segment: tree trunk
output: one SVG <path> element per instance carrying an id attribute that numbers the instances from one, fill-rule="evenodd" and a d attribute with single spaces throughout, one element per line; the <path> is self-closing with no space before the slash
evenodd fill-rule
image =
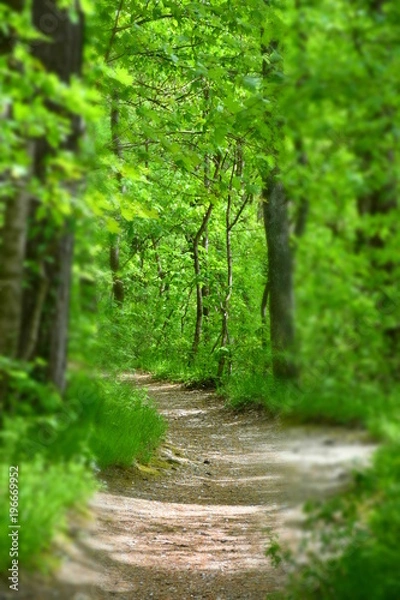
<path id="1" fill-rule="evenodd" d="M 226 229 L 225 233 L 226 253 L 227 281 L 226 294 L 224 300 L 221 305 L 221 316 L 222 314 L 221 329 L 220 356 L 218 365 L 217 376 L 219 380 L 224 373 L 228 350 L 229 340 L 229 329 L 228 325 L 229 317 L 229 305 L 232 293 L 233 279 L 233 262 L 231 236 L 232 229 L 231 222 L 231 217 L 232 197 L 230 193 L 227 200 L 226 217 Z M 231 371 L 231 363 L 229 360 L 229 371 Z"/>
<path id="2" fill-rule="evenodd" d="M 200 279 L 201 275 L 201 269 L 199 251 L 199 247 L 201 239 L 208 224 L 213 209 L 213 205 L 211 202 L 203 218 L 201 225 L 194 238 L 192 248 L 192 252 L 194 267 L 196 282 L 196 319 L 194 337 L 190 357 L 191 362 L 197 354 L 202 334 L 203 319 L 204 313 L 202 287 Z"/>
<path id="3" fill-rule="evenodd" d="M 66 221 L 60 225 L 51 215 L 38 223 L 37 212 L 41 204 L 36 200 L 31 200 L 28 239 L 25 252 L 28 263 L 25 275 L 26 284 L 23 295 L 23 310 L 22 325 L 19 346 L 19 356 L 30 359 L 41 358 L 46 364 L 45 368 L 41 367 L 37 374 L 40 379 L 52 382 L 62 392 L 65 387 L 65 375 L 67 356 L 67 342 L 73 250 L 73 233 L 71 224 Z M 73 22 L 66 10 L 60 10 L 45 0 L 34 0 L 32 7 L 32 22 L 40 32 L 51 38 L 51 41 L 39 42 L 33 46 L 32 53 L 43 65 L 48 72 L 54 73 L 65 83 L 69 82 L 71 75 L 80 74 L 83 42 L 83 19 L 78 2 L 74 3 L 79 18 Z M 54 151 L 45 139 L 39 139 L 34 142 L 33 174 L 46 186 L 46 160 Z M 62 145 L 62 149 L 76 153 L 82 129 L 80 117 L 68 114 L 70 120 L 71 128 L 69 136 Z M 48 109 L 57 113 L 66 111 L 49 101 Z M 76 184 L 64 183 L 72 194 L 76 192 Z M 43 265 L 41 269 L 32 269 L 29 264 Z"/>
<path id="4" fill-rule="evenodd" d="M 122 307 L 124 300 L 125 293 L 124 289 L 124 285 L 119 272 L 120 268 L 119 257 L 120 248 L 119 247 L 119 236 L 112 236 L 112 242 L 110 246 L 110 267 L 112 275 L 112 294 L 116 304 Z M 121 161 L 123 156 L 119 132 L 119 120 L 120 118 L 118 102 L 118 98 L 113 98 L 110 118 L 112 142 L 113 154 Z M 121 174 L 118 170 L 117 178 L 121 194 L 125 192 L 122 182 Z"/>
<path id="5" fill-rule="evenodd" d="M 267 337 L 267 316 L 269 293 L 269 279 L 267 274 L 267 279 L 264 288 L 261 304 L 261 334 L 262 340 L 261 338 L 262 347 L 266 350 L 268 342 Z"/>
<path id="6" fill-rule="evenodd" d="M 195 238 L 192 249 L 196 282 L 196 316 L 195 329 L 191 353 L 191 361 L 196 356 L 201 339 L 202 333 L 203 315 L 204 317 L 202 287 L 200 283 L 201 270 L 200 263 L 198 242 Z"/>
<path id="7" fill-rule="evenodd" d="M 11 359 L 17 358 L 19 337 L 22 318 L 22 289 L 24 254 L 27 229 L 27 219 L 29 203 L 29 196 L 25 189 L 26 181 L 24 177 L 17 182 L 10 181 L 12 191 L 8 197 L 2 198 L 0 208 L 2 223 L 0 230 L 0 354 Z M 6 372 L 0 370 L 0 415 L 11 408 L 7 403 L 7 397 L 8 377 Z M 10 55 L 18 38 L 12 32 L 6 35 L 0 31 L 0 55 Z M 12 118 L 12 112 L 13 108 L 11 102 L 3 104 L 0 114 L 0 127 L 2 120 Z M 22 12 L 24 5 L 24 0 L 6 1 L 7 6 L 16 12 Z M 11 175 L 7 172 L 2 172 L 0 176 L 0 180 L 7 180 Z M 32 147 L 27 141 L 25 150 L 31 154 Z M 15 69 L 15 65 L 9 65 L 9 68 Z"/>
<path id="8" fill-rule="evenodd" d="M 209 279 L 208 261 L 209 249 L 209 242 L 208 229 L 206 226 L 204 233 L 202 244 L 204 250 L 205 260 L 205 282 L 202 288 L 203 306 L 203 315 L 205 323 L 207 323 L 209 316 L 209 311 L 208 298 L 210 294 Z M 207 335 L 207 327 L 205 327 L 205 335 Z"/>
<path id="9" fill-rule="evenodd" d="M 294 323 L 293 255 L 290 245 L 290 232 L 288 208 L 288 203 L 283 185 L 279 177 L 279 166 L 268 172 L 264 168 L 260 174 L 263 182 L 262 198 L 263 202 L 263 219 L 267 245 L 268 259 L 268 278 L 263 297 L 263 304 L 269 301 L 270 335 L 273 374 L 276 379 L 289 380 L 297 377 L 297 370 L 293 358 L 295 328 Z M 280 50 L 280 43 L 278 39 L 272 39 L 268 46 L 261 41 L 261 70 L 266 93 L 269 94 L 267 86 L 274 75 L 280 74 L 281 67 L 279 63 L 268 61 L 266 57 L 271 54 Z M 274 136 L 278 137 L 280 133 L 280 127 L 278 119 L 266 110 L 265 115 L 265 123 L 273 129 Z M 274 148 L 275 160 L 279 161 L 279 152 Z M 262 26 L 261 32 L 262 41 L 265 31 Z M 278 97 L 279 86 L 275 86 L 277 90 Z"/>
<path id="10" fill-rule="evenodd" d="M 120 267 L 119 258 L 119 236 L 114 236 L 114 239 L 110 246 L 109 261 L 112 277 L 112 294 L 115 301 L 117 305 L 122 306 L 124 301 L 124 286 L 119 274 Z"/>
<path id="11" fill-rule="evenodd" d="M 243 154 L 240 142 L 238 142 L 237 146 L 235 159 L 232 166 L 225 216 L 225 237 L 226 257 L 227 281 L 225 297 L 221 305 L 221 311 L 222 319 L 221 323 L 220 348 L 220 355 L 218 367 L 217 376 L 220 380 L 224 372 L 226 363 L 228 358 L 228 374 L 230 375 L 232 371 L 232 361 L 229 355 L 230 336 L 229 335 L 229 310 L 233 287 L 233 264 L 232 241 L 232 232 L 249 201 L 250 197 L 248 194 L 242 194 L 240 207 L 233 219 L 232 217 L 233 195 L 233 176 L 242 177 L 244 165 L 243 158 Z"/>
<path id="12" fill-rule="evenodd" d="M 73 257 L 74 237 L 72 232 L 66 227 L 55 244 L 55 251 L 54 270 L 51 279 L 53 289 L 49 304 L 51 304 L 52 314 L 47 312 L 47 321 L 51 323 L 51 330 L 44 337 L 42 331 L 41 350 L 41 355 L 48 353 L 48 377 L 60 391 L 64 391 L 66 382 L 65 379 L 67 360 L 68 327 L 72 272 L 71 268 Z M 48 351 L 46 346 L 50 340 L 50 347 Z"/>
<path id="13" fill-rule="evenodd" d="M 287 201 L 283 186 L 276 173 L 270 175 L 264 184 L 263 195 L 263 218 L 268 250 L 268 280 L 269 300 L 270 334 L 272 353 L 273 372 L 275 377 L 281 379 L 290 379 L 296 377 L 296 367 L 290 354 L 293 350 L 294 342 L 294 303 L 293 280 L 293 261 L 289 235 L 289 222 Z"/>
<path id="14" fill-rule="evenodd" d="M 22 190 L 13 198 L 5 201 L 3 228 L 0 233 L 0 350 L 0 354 L 12 358 L 17 357 L 19 339 L 22 315 L 22 286 L 23 266 L 27 226 L 27 219 L 29 199 L 27 193 Z"/>

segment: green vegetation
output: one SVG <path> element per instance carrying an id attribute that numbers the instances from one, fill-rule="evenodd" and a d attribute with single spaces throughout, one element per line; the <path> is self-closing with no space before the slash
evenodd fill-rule
<path id="1" fill-rule="evenodd" d="M 43 571 L 55 566 L 52 543 L 56 537 L 68 531 L 67 515 L 71 510 L 83 514 L 83 505 L 97 487 L 94 479 L 84 464 L 70 461 L 62 461 L 50 464 L 39 453 L 32 459 L 18 460 L 19 488 L 19 522 L 24 535 L 18 535 L 18 555 L 19 564 L 31 569 Z M 5 574 L 10 566 L 10 539 L 6 534 L 2 534 L 0 544 L 0 571 Z M 0 495 L 1 532 L 7 532 L 9 523 L 9 501 L 8 494 Z M 17 463 L 1 462 L 1 490 L 7 490 L 9 485 L 9 465 Z"/>
<path id="2" fill-rule="evenodd" d="M 195 386 L 214 386 L 235 409 L 255 404 L 289 419 L 367 427 L 386 444 L 371 471 L 363 475 L 343 514 L 348 542 L 325 564 L 313 556 L 304 582 L 306 593 L 339 599 L 354 597 L 360 565 L 365 562 L 376 598 L 397 596 L 393 573 L 398 554 L 383 524 L 399 522 L 398 471 L 392 438 L 399 412 L 400 297 L 398 293 L 400 230 L 398 217 L 399 37 L 400 6 L 390 0 L 322 0 L 180 1 L 170 0 L 49 3 L 35 0 L 2 3 L 0 37 L 0 428 L 2 465 L 21 464 L 21 519 L 30 514 L 20 564 L 33 566 L 52 540 L 68 509 L 79 504 L 94 488 L 93 464 L 102 467 L 148 460 L 166 429 L 151 403 L 120 374 L 139 368 Z M 48 486 L 50 511 L 45 524 L 33 502 L 41 476 Z M 341 538 L 342 524 L 329 523 L 326 546 Z M 37 527 L 46 527 L 47 537 L 38 541 Z M 1 547 L 0 569 L 7 560 Z"/>
<path id="3" fill-rule="evenodd" d="M 23 414 L 6 417 L 1 434 L 1 490 L 8 490 L 9 466 L 18 466 L 19 510 L 19 523 L 24 532 L 19 547 L 19 560 L 21 565 L 34 569 L 45 568 L 51 559 L 52 541 L 57 535 L 68 531 L 66 516 L 71 510 L 83 514 L 85 502 L 99 486 L 95 479 L 92 467 L 103 468 L 111 465 L 130 466 L 137 460 L 146 464 L 165 433 L 165 422 L 156 412 L 143 391 L 133 388 L 131 383 L 97 379 L 93 381 L 81 375 L 76 375 L 70 380 L 63 402 L 55 391 L 51 397 L 49 388 L 41 389 L 43 396 L 53 400 L 42 414 L 32 411 L 27 414 L 28 405 L 22 404 Z M 1 530 L 6 532 L 9 519 L 9 496 L 5 493 L 0 498 Z M 0 571 L 6 572 L 9 559 L 9 538 L 3 535 L 0 544 Z"/>
<path id="4" fill-rule="evenodd" d="M 373 466 L 356 475 L 354 489 L 344 495 L 322 505 L 314 504 L 308 507 L 308 525 L 314 534 L 304 542 L 301 565 L 294 556 L 286 555 L 276 545 L 269 553 L 278 563 L 284 559 L 291 565 L 292 573 L 288 589 L 282 597 L 286 600 L 328 600 L 340 598 L 345 600 L 371 598 L 378 600 L 395 600 L 400 595 L 400 583 L 396 567 L 400 558 L 398 539 L 400 532 L 399 508 L 400 504 L 399 469 L 399 445 L 398 438 L 377 452 Z M 308 557 L 304 565 L 304 555 Z"/>
<path id="5" fill-rule="evenodd" d="M 146 464 L 165 433 L 165 423 L 148 401 L 145 394 L 137 390 L 133 393 L 131 383 L 114 383 L 106 387 L 104 397 L 93 422 L 93 428 L 89 442 L 90 447 L 100 468 L 112 465 L 127 466 L 131 465 L 134 458 Z"/>

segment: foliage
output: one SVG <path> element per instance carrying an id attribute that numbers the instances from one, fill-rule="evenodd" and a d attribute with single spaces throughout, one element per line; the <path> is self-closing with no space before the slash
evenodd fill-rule
<path id="1" fill-rule="evenodd" d="M 165 423 L 155 410 L 144 391 L 134 388 L 130 382 L 93 379 L 79 373 L 71 378 L 64 401 L 59 400 L 58 405 L 40 414 L 31 410 L 30 414 L 15 415 L 11 418 L 5 418 L 4 428 L 1 434 L 3 445 L 1 456 L 4 463 L 25 460 L 37 454 L 45 460 L 56 461 L 79 461 L 85 457 L 87 463 L 94 461 L 100 466 L 116 464 L 130 465 L 136 458 L 146 462 L 165 431 Z"/>
<path id="2" fill-rule="evenodd" d="M 385 157 L 393 130 L 382 138 L 387 123 L 382 93 L 370 88 L 372 62 L 382 60 L 374 41 L 385 37 L 394 43 L 395 10 L 384 6 L 381 18 L 361 4 L 359 21 L 354 7 L 328 1 L 321 7 L 304 1 L 288 5 L 281 14 L 279 5 L 254 2 L 246 6 L 232 5 L 226 13 L 216 6 L 167 4 L 162 7 L 125 4 L 122 10 L 106 18 L 120 33 L 103 38 L 97 32 L 96 42 L 106 58 L 107 77 L 104 95 L 110 107 L 117 100 L 119 153 L 106 155 L 113 135 L 108 120 L 98 127 L 106 177 L 95 175 L 93 182 L 111 201 L 112 233 L 106 220 L 99 236 L 101 246 L 110 245 L 110 237 L 118 235 L 119 264 L 117 273 L 125 288 L 124 307 L 115 307 L 104 279 L 102 336 L 121 343 L 107 343 L 107 352 L 126 367 L 136 366 L 189 382 L 214 380 L 235 403 L 262 402 L 276 409 L 301 417 L 338 422 L 366 422 L 384 406 L 395 368 L 387 332 L 398 327 L 398 300 L 385 257 L 393 254 L 398 233 L 391 210 L 382 208 L 369 215 L 359 208 L 367 196 L 378 192 L 378 183 L 395 186 Z M 275 392 L 276 385 L 267 376 L 271 361 L 268 314 L 264 322 L 258 316 L 268 270 L 259 205 L 261 187 L 260 164 L 275 166 L 278 149 L 283 179 L 291 202 L 292 229 L 297 230 L 303 205 L 307 204 L 308 215 L 302 237 L 292 235 L 296 261 L 297 337 L 296 359 L 300 371 L 299 392 Z M 243 188 L 249 192 L 249 200 L 232 231 L 233 281 L 229 302 L 229 339 L 222 345 L 221 322 L 227 292 L 226 209 L 230 194 L 238 212 Z M 376 70 L 395 122 L 397 113 L 390 76 L 399 55 L 389 49 L 384 70 Z M 198 350 L 193 357 L 197 285 L 203 289 L 203 332 Z M 200 271 L 194 271 L 193 242 L 210 201 L 213 209 L 200 245 Z M 285 64 L 262 89 L 260 47 L 264 46 L 269 64 Z M 284 59 L 267 45 L 280 36 L 285 36 Z M 264 112 L 280 122 L 279 129 L 262 125 Z M 238 174 L 234 169 L 239 144 L 243 157 L 244 169 Z M 383 148 L 380 153 L 364 156 L 364 148 L 367 143 Z M 338 61 L 332 35 L 345 46 Z M 221 357 L 225 357 L 225 372 L 222 379 L 217 375 Z M 364 124 L 369 117 L 377 124 L 366 135 Z M 370 239 L 387 231 L 378 248 Z M 278 99 L 278 78 L 284 82 Z M 105 18 L 100 9 L 97 19 Z"/>
<path id="3" fill-rule="evenodd" d="M 50 463 L 39 453 L 32 458 L 26 458 L 20 462 L 0 462 L 1 489 L 5 492 L 9 488 L 9 465 L 18 464 L 19 482 L 19 523 L 20 527 L 19 544 L 19 565 L 26 568 L 43 571 L 48 568 L 55 538 L 60 534 L 68 532 L 67 514 L 73 510 L 82 513 L 82 508 L 98 486 L 91 474 L 83 463 L 65 461 Z M 3 534 L 0 543 L 0 572 L 6 573 L 10 565 L 10 538 Z M 0 497 L 0 527 L 2 532 L 8 531 L 9 499 L 8 494 L 2 493 Z"/>
<path id="4" fill-rule="evenodd" d="M 355 476 L 355 488 L 344 497 L 336 498 L 322 505 L 312 505 L 308 507 L 308 528 L 312 528 L 312 536 L 305 541 L 301 554 L 302 564 L 297 563 L 297 559 L 293 555 L 290 560 L 292 573 L 289 586 L 283 597 L 293 600 L 298 599 L 334 599 L 339 598 L 344 600 L 370 598 L 381 600 L 393 600 L 399 596 L 400 585 L 396 566 L 400 558 L 397 540 L 400 532 L 399 508 L 400 504 L 399 469 L 399 447 L 398 438 L 377 452 L 373 466 L 366 471 Z M 281 560 L 288 560 L 288 555 L 282 557 L 282 549 L 277 550 L 274 545 L 271 552 Z M 307 557 L 305 565 L 303 556 Z"/>
<path id="5" fill-rule="evenodd" d="M 65 399 L 62 403 L 54 390 L 52 394 L 59 399 L 40 414 L 31 410 L 5 419 L 1 437 L 1 448 L 0 459 L 2 490 L 8 490 L 9 465 L 19 465 L 19 523 L 23 532 L 19 547 L 19 565 L 30 569 L 46 568 L 57 534 L 68 531 L 67 516 L 72 509 L 82 510 L 87 500 L 98 486 L 94 478 L 93 467 L 120 466 L 130 466 L 136 459 L 146 463 L 165 432 L 165 424 L 143 392 L 134 389 L 131 383 L 94 380 L 80 374 L 71 379 Z M 0 571 L 7 570 L 9 561 L 9 539 L 3 536 L 0 552 Z M 2 494 L 0 502 L 1 525 L 7 527 L 9 499 L 7 494 Z M 28 384 L 23 380 L 22 392 L 26 390 Z M 47 389 L 47 397 L 51 398 L 51 391 Z M 43 561 L 43 553 L 47 554 L 47 559 Z M 42 394 L 46 397 L 43 385 Z"/>
<path id="6" fill-rule="evenodd" d="M 63 463 L 73 482 L 83 464 L 127 465 L 137 458 L 144 461 L 163 435 L 165 425 L 146 398 L 117 377 L 138 367 L 194 385 L 215 385 L 235 409 L 254 404 L 291 419 L 363 425 L 386 437 L 398 415 L 399 279 L 398 169 L 399 100 L 396 78 L 399 68 L 399 7 L 390 1 L 299 0 L 201 1 L 162 0 L 83 3 L 87 18 L 83 75 L 73 69 L 67 75 L 41 51 L 59 33 L 39 31 L 31 22 L 35 0 L 20 10 L 0 6 L 0 125 L 0 243 L 3 256 L 0 265 L 0 303 L 8 299 L 7 311 L 0 310 L 0 339 L 6 350 L 0 361 L 0 402 L 6 410 L 1 426 L 6 460 L 32 461 L 32 478 L 25 481 L 33 491 L 44 464 L 53 483 Z M 279 351 L 274 348 L 270 267 L 265 239 L 265 202 L 272 203 L 266 184 L 271 178 L 284 192 L 290 235 L 281 250 L 295 260 L 295 303 L 296 347 Z M 365 545 L 366 554 L 346 553 L 358 535 L 360 521 L 380 536 L 378 523 L 355 512 L 354 530 L 346 533 L 350 541 L 333 570 L 377 561 L 388 551 L 388 565 L 395 554 L 384 545 Z M 74 2 L 59 3 L 58 24 L 76 32 L 80 21 Z M 296 377 L 287 382 L 273 376 L 276 356 L 296 364 Z M 54 514 L 73 499 L 54 484 Z M 389 494 L 381 508 L 396 521 L 399 512 Z M 61 242 L 76 239 L 74 263 Z M 69 386 L 64 390 L 67 339 L 69 343 Z M 7 238 L 7 218 L 20 242 Z M 388 473 L 397 473 L 393 459 L 386 458 Z M 84 368 L 103 373 L 87 379 Z M 69 272 L 73 273 L 71 303 L 69 299 Z M 17 203 L 25 210 L 10 214 Z M 86 120 L 85 136 L 78 122 Z M 374 498 L 375 490 L 362 488 Z M 78 43 L 69 56 L 79 53 Z"/>

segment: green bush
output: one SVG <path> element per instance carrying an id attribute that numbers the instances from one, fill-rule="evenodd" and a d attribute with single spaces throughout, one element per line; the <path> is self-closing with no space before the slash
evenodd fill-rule
<path id="1" fill-rule="evenodd" d="M 71 381 L 64 399 L 59 398 L 48 409 L 35 412 L 27 406 L 23 409 L 18 406 L 18 411 L 11 417 L 5 417 L 1 433 L 2 445 L 0 456 L 3 461 L 29 460 L 33 455 L 39 454 L 53 462 L 74 460 L 86 457 L 89 462 L 90 457 L 89 442 L 95 414 L 99 409 L 102 396 L 102 387 L 100 383 L 83 376 L 75 376 Z M 28 404 L 27 398 L 23 397 L 18 404 L 24 405 Z M 49 390 L 48 394 L 54 396 L 56 392 Z"/>
<path id="2" fill-rule="evenodd" d="M 398 389 L 392 388 L 390 395 L 372 383 L 352 381 L 342 381 L 327 377 L 313 383 L 306 380 L 298 382 L 281 382 L 274 380 L 269 372 L 264 373 L 241 370 L 234 373 L 222 383 L 220 390 L 230 407 L 238 409 L 253 405 L 264 407 L 271 414 L 277 414 L 296 422 L 308 422 L 367 427 L 381 438 L 385 428 L 392 426 L 398 416 Z M 386 419 L 385 426 L 382 421 L 384 415 Z"/>
<path id="3" fill-rule="evenodd" d="M 18 416 L 6 419 L 2 434 L 3 448 L 1 455 L 5 460 L 25 460 L 38 453 L 52 461 L 73 461 L 84 457 L 88 465 L 93 460 L 101 467 L 113 465 L 130 465 L 136 459 L 147 460 L 160 441 L 166 429 L 165 422 L 157 413 L 144 391 L 134 387 L 130 382 L 111 381 L 105 377 L 102 381 L 90 379 L 86 376 L 76 375 L 71 379 L 64 401 L 55 413 L 24 417 Z"/>
<path id="4" fill-rule="evenodd" d="M 273 414 L 282 410 L 282 404 L 279 403 L 276 391 L 276 385 L 271 376 L 258 374 L 235 373 L 223 384 L 221 390 L 223 394 L 227 399 L 230 406 L 236 409 L 238 409 L 253 405 L 266 407 Z"/>
<path id="5" fill-rule="evenodd" d="M 371 413 L 371 409 L 379 396 L 377 390 L 372 390 L 367 387 L 348 382 L 342 382 L 328 378 L 316 385 L 308 388 L 307 384 L 298 388 L 294 386 L 288 396 L 288 402 L 284 409 L 285 414 L 301 422 L 329 423 L 343 425 L 366 425 Z"/>

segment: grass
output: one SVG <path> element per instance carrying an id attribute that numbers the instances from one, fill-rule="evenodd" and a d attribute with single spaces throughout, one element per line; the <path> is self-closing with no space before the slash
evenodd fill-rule
<path id="1" fill-rule="evenodd" d="M 42 410 L 39 415 L 26 404 L 11 418 L 5 418 L 1 433 L 0 472 L 0 489 L 5 492 L 0 497 L 0 523 L 2 530 L 7 531 L 9 506 L 8 489 L 9 466 L 17 464 L 19 469 L 19 522 L 21 526 L 19 553 L 19 564 L 20 568 L 35 569 L 51 565 L 50 555 L 53 541 L 58 534 L 67 530 L 67 515 L 71 509 L 82 508 L 98 486 L 93 473 L 94 464 L 101 468 L 115 465 L 128 466 L 136 460 L 147 462 L 165 434 L 166 424 L 148 398 L 145 392 L 133 387 L 131 383 L 108 379 L 98 380 L 77 374 L 72 377 L 64 401 L 54 398 L 54 393 L 50 389 L 51 400 L 50 404 L 42 403 Z M 9 548 L 9 536 L 2 535 L 0 541 L 0 573 L 6 573 L 10 565 Z M 45 390 L 40 391 L 45 401 Z M 24 378 L 24 390 L 28 384 Z"/>
<path id="2" fill-rule="evenodd" d="M 59 462 L 50 465 L 39 453 L 33 459 L 17 463 L 18 469 L 18 508 L 19 540 L 18 557 L 19 565 L 27 569 L 44 570 L 52 561 L 50 554 L 52 549 L 52 542 L 57 535 L 67 530 L 67 512 L 72 509 L 80 510 L 98 486 L 93 476 L 83 463 Z M 11 564 L 10 549 L 10 538 L 4 533 L 0 538 L 0 573 L 6 573 Z M 0 529 L 4 532 L 9 531 L 9 495 L 5 493 L 0 496 Z M 8 491 L 10 462 L 0 464 L 0 488 Z"/>
<path id="3" fill-rule="evenodd" d="M 137 359 L 135 366 L 140 369 L 146 371 L 151 372 L 156 378 L 182 383 L 189 387 L 198 388 L 205 388 L 216 387 L 216 379 L 215 375 L 216 369 L 215 360 L 210 360 L 209 355 L 200 353 L 193 362 L 189 365 L 188 350 L 179 352 L 174 349 L 166 356 L 165 353 L 161 355 L 149 352 Z"/>
<path id="4" fill-rule="evenodd" d="M 19 459 L 38 453 L 46 457 L 53 462 L 57 460 L 74 460 L 85 456 L 88 463 L 93 460 L 101 467 L 112 465 L 127 466 L 137 459 L 147 460 L 158 445 L 165 432 L 166 425 L 143 390 L 133 387 L 131 383 L 104 378 L 102 381 L 76 375 L 71 381 L 64 401 L 55 412 L 27 416 L 16 416 L 11 419 L 6 419 L 3 435 L 8 445 L 8 454 Z"/>
<path id="5" fill-rule="evenodd" d="M 226 399 L 228 405 L 235 409 L 243 409 L 253 406 L 264 407 L 270 414 L 275 415 L 281 412 L 286 402 L 285 397 L 284 390 L 279 388 L 273 380 L 271 376 L 266 375 L 242 372 L 244 373 L 234 373 L 230 378 L 223 382 L 220 390 L 222 394 Z"/>
<path id="6" fill-rule="evenodd" d="M 382 389 L 378 384 L 367 382 L 348 381 L 326 378 L 313 385 L 306 381 L 302 383 L 289 383 L 275 382 L 271 374 L 237 372 L 223 382 L 219 390 L 226 399 L 228 405 L 235 409 L 244 409 L 255 405 L 263 408 L 270 414 L 274 416 L 278 415 L 292 423 L 308 423 L 363 427 L 379 438 L 385 438 L 385 431 L 390 429 L 399 415 L 398 399 L 400 392 L 399 386 L 393 386 L 389 392 Z"/>
<path id="7" fill-rule="evenodd" d="M 166 426 L 164 419 L 158 414 L 144 391 L 133 388 L 129 382 L 113 382 L 104 385 L 104 395 L 94 420 L 94 425 L 89 441 L 89 445 L 97 463 L 102 468 L 112 465 L 129 466 L 136 459 L 143 462 L 147 462 L 165 434 Z"/>

